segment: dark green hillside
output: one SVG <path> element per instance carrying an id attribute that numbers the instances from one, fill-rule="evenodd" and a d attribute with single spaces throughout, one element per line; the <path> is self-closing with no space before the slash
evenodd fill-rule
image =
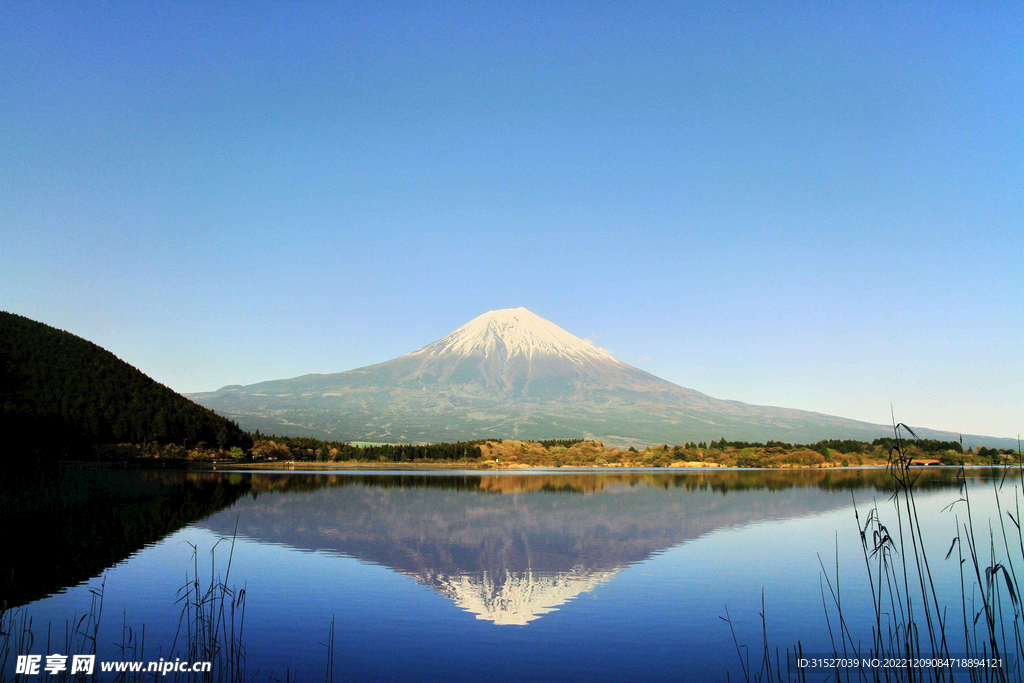
<path id="1" fill-rule="evenodd" d="M 248 446 L 252 440 L 236 424 L 196 404 L 157 382 L 102 348 L 77 336 L 15 314 L 0 311 L 0 433 L 18 437 L 37 446 L 39 451 L 107 443 L 140 443 L 153 441 L 189 445 L 205 442 L 211 446 Z"/>

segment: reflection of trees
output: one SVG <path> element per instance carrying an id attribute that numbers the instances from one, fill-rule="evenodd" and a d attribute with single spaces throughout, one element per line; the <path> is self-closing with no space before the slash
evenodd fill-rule
<path id="1" fill-rule="evenodd" d="M 26 476 L 4 478 L 0 491 L 4 502 L 0 520 L 5 530 L 5 550 L 0 566 L 0 599 L 11 605 L 23 604 L 94 576 L 147 545 L 190 523 L 228 506 L 249 490 L 248 480 L 232 481 L 213 475 L 159 472 L 94 469 L 60 471 L 49 469 Z"/>
<path id="2" fill-rule="evenodd" d="M 831 490 L 875 489 L 881 491 L 889 490 L 891 477 L 884 468 L 862 469 L 731 469 L 708 468 L 688 471 L 669 471 L 617 472 L 613 469 L 597 472 L 575 472 L 571 470 L 549 474 L 526 473 L 480 474 L 327 474 L 309 475 L 317 478 L 318 487 L 355 485 L 382 488 L 430 488 L 501 493 L 516 493 L 538 491 L 554 493 L 584 493 L 600 491 L 608 487 L 622 485 L 716 491 L 720 492 L 757 489 L 778 490 L 809 487 Z M 956 483 L 956 470 L 949 468 L 928 468 L 919 470 L 918 485 L 923 488 L 948 486 Z M 981 478 L 991 472 L 986 470 L 967 470 L 968 478 Z"/>

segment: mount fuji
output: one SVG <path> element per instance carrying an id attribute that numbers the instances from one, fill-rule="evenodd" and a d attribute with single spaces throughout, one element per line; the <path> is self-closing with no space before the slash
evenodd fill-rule
<path id="1" fill-rule="evenodd" d="M 237 421 L 241 426 L 270 433 L 313 436 L 339 440 L 392 442 L 430 442 L 493 438 L 598 438 L 612 445 L 672 444 L 725 437 L 732 440 L 810 442 L 826 438 L 872 439 L 891 434 L 891 427 L 805 411 L 717 399 L 673 383 L 622 362 L 604 350 L 524 308 L 493 310 L 476 318 L 441 339 L 401 357 L 382 363 L 335 374 L 312 374 L 243 386 L 231 385 L 212 392 L 189 395 L 193 400 Z M 956 439 L 960 435 L 924 430 L 930 438 Z"/>

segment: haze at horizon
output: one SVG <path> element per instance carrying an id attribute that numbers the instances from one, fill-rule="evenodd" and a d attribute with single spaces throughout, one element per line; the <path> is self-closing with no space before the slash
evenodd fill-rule
<path id="1" fill-rule="evenodd" d="M 940 429 L 1010 437 L 1022 430 L 1024 365 L 1020 339 L 1024 267 L 1021 16 L 1010 4 L 812 8 L 792 4 L 726 9 L 686 4 L 451 7 L 422 5 L 230 6 L 155 4 L 120 8 L 10 3 L 0 21 L 2 95 L 0 307 L 87 337 L 180 392 L 319 372 L 335 372 L 394 358 L 430 342 L 489 309 L 523 306 L 660 377 L 716 396 L 885 423 L 892 402 L 900 420 Z"/>

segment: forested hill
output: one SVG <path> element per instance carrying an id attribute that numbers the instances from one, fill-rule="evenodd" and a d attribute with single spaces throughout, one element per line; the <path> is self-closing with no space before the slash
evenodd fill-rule
<path id="1" fill-rule="evenodd" d="M 0 432 L 38 446 L 38 450 L 110 443 L 141 443 L 154 441 L 192 446 L 200 442 L 213 446 L 248 446 L 251 438 L 234 423 L 198 405 L 152 379 L 99 346 L 72 334 L 15 314 L 0 311 Z"/>

